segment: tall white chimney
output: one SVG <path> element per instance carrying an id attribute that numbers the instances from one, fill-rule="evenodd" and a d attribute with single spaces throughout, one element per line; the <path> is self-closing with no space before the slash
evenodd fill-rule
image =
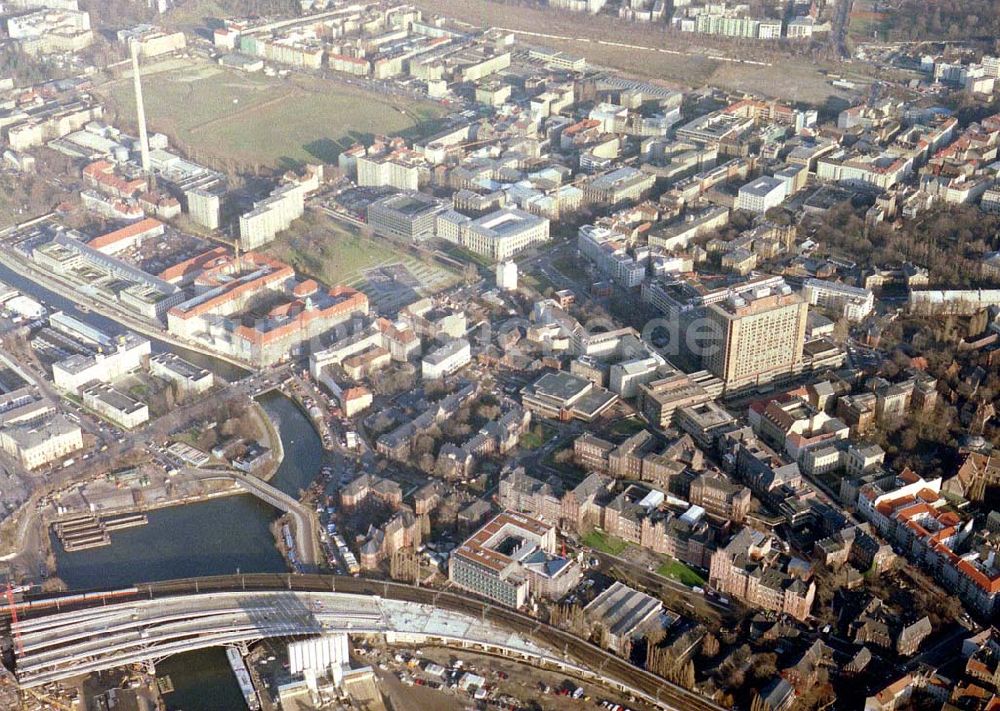
<path id="1" fill-rule="evenodd" d="M 150 154 L 140 74 L 138 54 L 139 50 L 138 42 L 134 38 L 129 41 L 133 73 L 135 98 L 139 131 L 142 171 L 148 175 L 150 171 Z"/>

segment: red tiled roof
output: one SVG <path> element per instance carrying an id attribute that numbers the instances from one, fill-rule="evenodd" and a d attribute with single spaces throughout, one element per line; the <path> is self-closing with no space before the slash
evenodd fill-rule
<path id="1" fill-rule="evenodd" d="M 99 250 L 119 242 L 131 239 L 135 237 L 158 231 L 161 233 L 164 228 L 163 223 L 153 218 L 147 218 L 97 237 L 88 242 L 88 246 Z"/>

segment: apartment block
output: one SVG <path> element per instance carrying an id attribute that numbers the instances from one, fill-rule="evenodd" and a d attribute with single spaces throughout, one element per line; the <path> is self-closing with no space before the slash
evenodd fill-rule
<path id="1" fill-rule="evenodd" d="M 864 320 L 874 309 L 874 295 L 869 289 L 854 287 L 842 283 L 810 278 L 805 280 L 803 286 L 803 295 L 809 304 L 819 306 L 837 312 L 849 321 L 856 322 Z"/>
<path id="2" fill-rule="evenodd" d="M 277 234 L 289 228 L 292 222 L 303 215 L 305 200 L 308 189 L 304 183 L 295 182 L 286 184 L 277 188 L 265 199 L 254 204 L 254 209 L 240 216 L 239 223 L 240 244 L 242 249 L 251 250 L 273 241 Z"/>
<path id="3" fill-rule="evenodd" d="M 773 536 L 745 527 L 730 540 L 728 544 L 712 554 L 709 574 L 710 584 L 722 594 L 734 596 L 749 606 L 789 615 L 801 621 L 808 619 L 817 587 L 809 578 L 811 573 L 808 569 L 801 571 L 793 568 L 789 556 L 781 548 L 781 542 Z"/>

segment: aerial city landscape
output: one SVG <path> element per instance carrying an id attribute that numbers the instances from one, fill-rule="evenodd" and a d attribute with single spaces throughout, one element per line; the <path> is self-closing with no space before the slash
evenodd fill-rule
<path id="1" fill-rule="evenodd" d="M 998 711 L 1000 703 L 1000 235 L 1000 4 L 995 0 L 788 0 L 744 3 L 684 0 L 0 0 L 0 711 L 588 710 L 635 711 Z"/>

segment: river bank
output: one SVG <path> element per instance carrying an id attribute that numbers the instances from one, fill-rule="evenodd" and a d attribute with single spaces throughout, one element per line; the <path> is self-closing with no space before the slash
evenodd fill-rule
<path id="1" fill-rule="evenodd" d="M 8 249 L 0 249 L 0 265 L 29 278 L 44 289 L 55 293 L 81 307 L 100 310 L 101 315 L 129 329 L 177 348 L 197 353 L 218 360 L 245 371 L 255 369 L 254 365 L 231 356 L 220 353 L 198 342 L 181 339 L 164 328 L 136 317 L 120 308 L 116 304 L 83 295 L 77 286 L 60 279 L 55 275 L 40 269 L 28 260 Z M 105 310 L 109 311 L 110 315 L 105 314 Z"/>
<path id="2" fill-rule="evenodd" d="M 148 525 L 113 533 L 111 546 L 67 553 L 49 536 L 49 542 L 55 553 L 55 573 L 72 589 L 112 585 L 129 586 L 138 582 L 236 572 L 287 572 L 288 566 L 276 545 L 272 525 L 282 516 L 278 510 L 239 490 L 235 489 L 200 501 L 150 510 Z M 274 392 L 259 399 L 263 415 L 272 428 L 276 449 L 282 460 L 268 480 L 271 485 L 297 499 L 320 471 L 324 455 L 321 443 L 311 423 L 292 401 Z"/>
<path id="3" fill-rule="evenodd" d="M 260 398 L 254 410 L 261 434 L 261 443 L 273 451 L 272 466 L 260 477 L 297 500 L 309 487 L 326 459 L 320 439 L 307 413 L 285 396 L 278 394 L 269 394 Z M 0 251 L 0 280 L 55 309 L 59 309 L 102 331 L 113 334 L 130 325 L 125 319 L 105 315 L 106 307 L 95 302 L 95 308 L 80 308 L 81 295 L 43 275 L 32 276 L 37 270 Z M 39 504 L 46 492 L 34 493 L 11 519 L 8 549 L 31 552 L 24 556 L 6 556 L 7 562 L 18 575 L 30 580 L 55 574 L 64 577 L 69 588 L 77 585 L 72 576 L 60 575 L 60 564 L 64 565 L 67 558 L 64 554 L 55 555 L 48 526 L 38 526 Z M 188 345 L 166 337 L 161 331 L 144 327 L 144 331 L 152 339 L 154 352 L 171 351 L 209 369 L 222 378 L 233 382 L 247 373 L 245 366 L 205 351 L 191 351 Z M 123 511 L 163 511 L 167 517 L 186 518 L 173 512 L 247 497 L 241 489 L 227 484 L 221 491 L 216 489 L 162 499 L 154 504 L 117 509 Z M 128 548 L 140 529 L 116 533 L 110 547 L 77 552 L 68 555 L 86 558 L 97 557 L 93 552 L 117 548 L 123 540 Z M 277 516 L 277 512 L 267 507 L 264 514 L 256 511 L 256 520 L 247 524 L 267 532 L 268 548 L 277 554 L 268 526 Z M 233 537 L 232 542 L 237 553 L 244 547 L 239 537 Z M 146 550 L 134 550 L 135 557 L 144 557 Z M 239 521 L 229 520 L 232 527 L 239 529 Z M 209 571 L 193 570 L 191 574 L 205 574 Z M 55 572 L 51 566 L 51 556 L 56 560 Z M 293 450 L 294 456 L 284 456 Z"/>

